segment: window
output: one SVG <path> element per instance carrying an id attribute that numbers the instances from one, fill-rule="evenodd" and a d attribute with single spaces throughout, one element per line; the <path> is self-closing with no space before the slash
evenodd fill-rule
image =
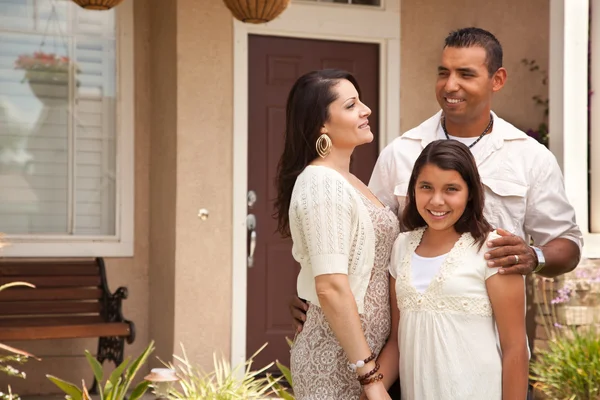
<path id="1" fill-rule="evenodd" d="M 121 95 L 119 50 L 117 9 L 101 12 L 82 9 L 69 0 L 0 0 L 0 228 L 14 244 L 30 242 L 46 243 L 86 243 L 84 251 L 60 251 L 62 256 L 123 255 L 132 251 L 104 249 L 105 253 L 99 254 L 88 244 L 93 243 L 122 242 L 124 232 L 123 205 L 133 199 L 131 191 L 122 186 L 133 168 L 131 163 L 122 163 L 117 156 L 120 152 L 132 157 L 131 140 L 120 140 L 125 135 L 132 139 L 133 131 L 121 129 L 125 126 L 119 119 L 121 103 L 131 97 Z M 44 246 L 30 253 L 21 246 L 16 255 L 44 255 Z"/>

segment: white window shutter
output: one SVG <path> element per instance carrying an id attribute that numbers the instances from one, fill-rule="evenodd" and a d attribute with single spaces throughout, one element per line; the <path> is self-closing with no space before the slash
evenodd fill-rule
<path id="1" fill-rule="evenodd" d="M 69 1 L 41 0 L 34 2 L 23 0 L 0 0 L 0 232 L 12 234 L 73 235 L 114 235 L 116 231 L 116 90 L 116 48 L 114 12 L 92 12 L 81 9 Z M 78 72 L 70 74 L 70 82 L 58 82 L 41 79 L 36 83 L 23 79 L 26 75 L 24 69 L 15 69 L 14 63 L 20 55 L 41 51 L 68 57 L 75 62 Z"/>

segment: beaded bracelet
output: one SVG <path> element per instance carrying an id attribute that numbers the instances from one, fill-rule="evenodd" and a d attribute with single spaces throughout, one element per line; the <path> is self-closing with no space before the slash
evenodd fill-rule
<path id="1" fill-rule="evenodd" d="M 364 380 L 370 377 L 376 373 L 380 368 L 380 364 L 378 363 L 376 363 L 375 367 L 370 371 L 358 377 L 357 380 L 360 381 Z"/>
<path id="2" fill-rule="evenodd" d="M 369 362 L 375 359 L 377 357 L 376 356 L 373 352 L 369 357 L 363 360 L 360 360 L 355 363 L 357 364 L 350 363 L 349 366 L 352 371 L 356 371 L 358 369 L 356 368 L 361 368 L 363 367 Z"/>
<path id="3" fill-rule="evenodd" d="M 365 386 L 383 379 L 383 375 L 384 374 L 380 373 L 379 374 L 370 378 L 361 380 L 360 383 L 363 386 Z"/>

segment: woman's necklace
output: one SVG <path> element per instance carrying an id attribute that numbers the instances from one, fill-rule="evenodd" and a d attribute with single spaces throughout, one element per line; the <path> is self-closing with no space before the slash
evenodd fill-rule
<path id="1" fill-rule="evenodd" d="M 476 140 L 467 147 L 471 148 L 477 143 L 489 132 L 493 125 L 493 116 L 490 112 L 490 120 L 488 125 L 486 128 Z M 443 116 L 441 121 L 441 125 L 445 135 L 448 140 L 450 140 L 449 134 L 448 133 L 446 129 L 445 120 L 445 116 Z"/>

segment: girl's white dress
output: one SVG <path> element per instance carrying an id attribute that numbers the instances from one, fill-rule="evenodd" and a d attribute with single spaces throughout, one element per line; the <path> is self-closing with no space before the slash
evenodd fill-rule
<path id="1" fill-rule="evenodd" d="M 488 268 L 483 254 L 489 249 L 484 245 L 480 250 L 469 233 L 463 234 L 448 254 L 425 292 L 419 293 L 412 284 L 411 273 L 411 257 L 421 240 L 424 228 L 399 235 L 394 245 L 391 258 L 390 271 L 396 280 L 396 293 L 400 316 L 398 338 L 400 354 L 399 363 L 402 400 L 502 400 L 502 364 L 493 314 L 485 283 L 486 279 L 497 273 L 497 268 Z M 500 237 L 493 232 L 489 238 Z"/>

